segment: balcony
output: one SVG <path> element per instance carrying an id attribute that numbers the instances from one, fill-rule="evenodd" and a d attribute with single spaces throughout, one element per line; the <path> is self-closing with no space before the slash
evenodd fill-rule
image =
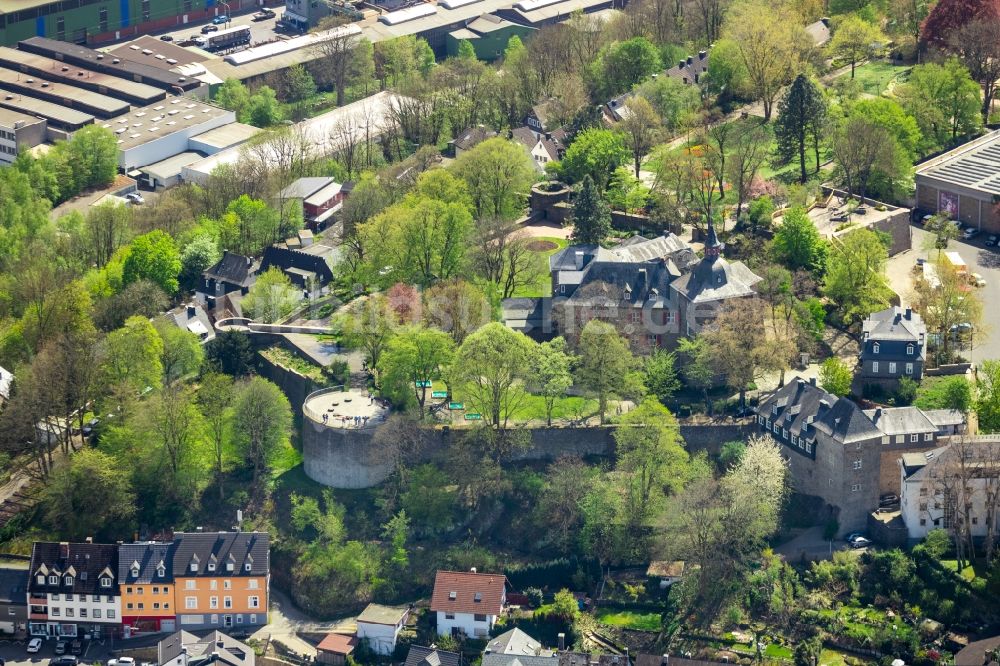
<path id="1" fill-rule="evenodd" d="M 48 616 L 47 612 L 40 613 L 32 612 L 28 616 L 30 620 L 41 620 L 46 621 L 48 620 Z"/>
<path id="2" fill-rule="evenodd" d="M 47 595 L 43 594 L 37 595 L 32 594 L 29 598 L 29 604 L 40 605 L 47 605 Z"/>

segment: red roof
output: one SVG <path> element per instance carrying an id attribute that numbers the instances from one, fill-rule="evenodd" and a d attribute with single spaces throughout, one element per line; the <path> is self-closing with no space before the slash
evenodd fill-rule
<path id="1" fill-rule="evenodd" d="M 351 653 L 358 643 L 358 639 L 353 635 L 349 635 L 330 633 L 321 641 L 317 647 L 318 650 L 335 654 L 346 655 Z"/>
<path id="2" fill-rule="evenodd" d="M 506 579 L 504 575 L 482 573 L 437 571 L 430 610 L 435 611 L 498 615 L 502 612 Z"/>

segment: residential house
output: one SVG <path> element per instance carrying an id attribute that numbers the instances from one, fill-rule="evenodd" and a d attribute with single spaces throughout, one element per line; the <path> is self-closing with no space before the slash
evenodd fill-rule
<path id="1" fill-rule="evenodd" d="M 677 64 L 653 76 L 653 78 L 666 77 L 674 79 L 686 85 L 698 85 L 702 83 L 702 79 L 708 71 L 710 56 L 709 51 L 703 49 L 695 56 L 689 56 L 678 61 Z M 632 96 L 633 92 L 627 92 L 608 101 L 604 108 L 605 117 L 612 122 L 620 121 L 628 114 L 627 99 Z"/>
<path id="2" fill-rule="evenodd" d="M 346 663 L 347 656 L 351 654 L 360 642 L 358 636 L 335 633 L 329 633 L 324 638 L 317 646 L 316 662 L 333 666 L 341 666 Z"/>
<path id="3" fill-rule="evenodd" d="M 121 629 L 121 600 L 118 579 L 118 546 L 105 544 L 56 542 L 34 542 L 32 550 L 27 598 L 29 609 L 28 631 L 33 636 L 68 638 L 73 639 L 87 634 L 105 637 L 120 635 Z"/>
<path id="4" fill-rule="evenodd" d="M 529 128 L 536 133 L 542 134 L 553 129 L 551 108 L 556 100 L 552 98 L 533 105 L 525 117 L 524 124 Z"/>
<path id="5" fill-rule="evenodd" d="M 516 627 L 492 639 L 488 642 L 482 657 L 482 666 L 559 666 L 559 657 L 556 651 L 546 649 L 536 640 Z"/>
<path id="6" fill-rule="evenodd" d="M 967 430 L 966 416 L 961 410 L 953 409 L 938 409 L 934 410 L 924 410 L 923 413 L 936 427 L 938 437 L 964 434 Z"/>
<path id="7" fill-rule="evenodd" d="M 465 153 L 484 141 L 497 136 L 496 132 L 482 125 L 478 125 L 467 129 L 449 142 L 450 149 L 453 157 L 458 158 L 464 151 Z"/>
<path id="8" fill-rule="evenodd" d="M 399 635 L 403 628 L 409 615 L 409 608 L 392 607 L 375 604 L 369 604 L 356 620 L 357 628 L 357 639 L 366 641 L 370 651 L 382 655 L 390 655 L 394 652 Z"/>
<path id="9" fill-rule="evenodd" d="M 990 666 L 1000 663 L 1000 634 L 972 642 L 956 653 L 954 657 L 954 666 Z"/>
<path id="10" fill-rule="evenodd" d="M 215 330 L 209 315 L 201 305 L 196 302 L 192 302 L 167 311 L 163 316 L 166 320 L 180 328 L 196 335 L 203 344 L 215 338 Z"/>
<path id="11" fill-rule="evenodd" d="M 0 632 L 7 634 L 13 634 L 26 631 L 28 618 L 27 593 L 30 561 L 26 558 L 19 558 L 11 557 L 0 562 Z"/>
<path id="12" fill-rule="evenodd" d="M 815 46 L 819 47 L 824 45 L 830 40 L 831 34 L 829 18 L 824 17 L 806 26 L 805 30 Z"/>
<path id="13" fill-rule="evenodd" d="M 325 228 L 335 212 L 339 209 L 344 199 L 343 186 L 330 177 L 302 177 L 280 191 L 277 198 L 280 205 L 290 202 L 297 205 L 308 227 L 318 229 Z"/>
<path id="14" fill-rule="evenodd" d="M 192 630 L 220 627 L 226 629 L 237 627 L 252 631 L 268 622 L 267 614 L 269 593 L 269 534 L 260 532 L 179 532 L 173 536 L 173 574 L 176 593 L 175 608 L 179 626 Z"/>
<path id="15" fill-rule="evenodd" d="M 173 580 L 173 543 L 145 542 L 119 545 L 118 580 L 122 602 L 122 621 L 126 637 L 141 633 L 154 632 L 171 632 L 176 630 L 175 595 Z"/>
<path id="16" fill-rule="evenodd" d="M 564 130 L 557 130 L 553 132 L 537 132 L 527 126 L 523 126 L 511 130 L 511 138 L 515 140 L 525 148 L 537 170 L 543 172 L 547 163 L 560 160 L 565 152 L 564 141 L 566 136 Z"/>
<path id="17" fill-rule="evenodd" d="M 462 635 L 479 638 L 487 637 L 506 605 L 506 578 L 501 574 L 478 573 L 474 570 L 467 572 L 437 571 L 430 608 L 437 616 L 437 630 L 439 635 Z"/>
<path id="18" fill-rule="evenodd" d="M 258 271 L 258 264 L 250 257 L 233 253 L 225 250 L 220 261 L 202 273 L 202 281 L 196 292 L 196 298 L 211 312 L 216 311 L 218 302 L 228 295 L 246 295 L 254 282 Z"/>
<path id="19" fill-rule="evenodd" d="M 980 539 L 988 534 L 990 516 L 995 521 L 994 534 L 1000 525 L 1000 516 L 988 509 L 990 496 L 995 493 L 1000 473 L 1000 448 L 996 442 L 972 440 L 952 443 L 929 451 L 903 454 L 899 459 L 898 472 L 901 480 L 900 511 L 910 539 L 914 541 L 923 539 L 929 531 L 939 528 L 949 530 L 957 529 L 967 517 L 970 523 L 967 527 L 973 538 Z"/>
<path id="20" fill-rule="evenodd" d="M 771 435 L 788 453 L 790 475 L 797 492 L 821 498 L 844 533 L 866 528 L 868 514 L 877 508 L 881 494 L 901 492 L 895 461 L 903 453 L 928 450 L 937 446 L 938 426 L 916 408 L 879 409 L 866 412 L 848 398 L 834 396 L 816 386 L 815 380 L 796 379 L 761 399 L 756 418 L 761 430 Z"/>
<path id="21" fill-rule="evenodd" d="M 409 649 L 404 666 L 462 666 L 462 654 L 438 649 L 434 647 L 426 647 L 413 645 Z"/>
<path id="22" fill-rule="evenodd" d="M 926 354 L 926 327 L 920 315 L 908 307 L 893 306 L 873 314 L 863 321 L 861 348 L 859 354 L 860 369 L 858 374 L 863 383 L 894 383 L 906 376 L 918 382 L 922 377 Z"/>
<path id="23" fill-rule="evenodd" d="M 300 249 L 291 249 L 287 247 L 272 246 L 266 249 L 261 262 L 260 271 L 262 273 L 273 267 L 280 269 L 290 280 L 293 284 L 310 294 L 319 294 L 334 278 L 330 265 L 321 250 L 325 249 L 334 250 L 323 245 L 311 245 Z"/>
<path id="24" fill-rule="evenodd" d="M 724 305 L 734 300 L 755 296 L 753 288 L 761 279 L 740 261 L 730 262 L 723 257 L 724 244 L 718 239 L 714 225 L 709 221 L 703 258 L 692 269 L 670 283 L 671 301 L 677 304 L 678 316 L 683 325 L 682 334 L 689 336 L 695 335 L 715 319 Z"/>
<path id="25" fill-rule="evenodd" d="M 253 649 L 246 644 L 219 631 L 214 631 L 200 637 L 186 631 L 179 631 L 157 643 L 157 666 L 208 666 L 215 664 L 222 666 L 255 666 L 256 655 Z"/>

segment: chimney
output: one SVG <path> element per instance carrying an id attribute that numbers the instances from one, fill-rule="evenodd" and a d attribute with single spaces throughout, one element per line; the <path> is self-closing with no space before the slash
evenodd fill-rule
<path id="1" fill-rule="evenodd" d="M 669 666 L 669 654 L 663 654 L 661 658 L 661 666 Z"/>
<path id="2" fill-rule="evenodd" d="M 187 306 L 187 315 L 190 319 L 196 316 L 196 307 L 192 304 L 191 304 Z"/>
<path id="3" fill-rule="evenodd" d="M 477 568 L 475 567 L 471 567 L 470 570 L 470 572 L 474 574 L 477 573 Z"/>
<path id="4" fill-rule="evenodd" d="M 69 542 L 60 542 L 59 547 L 60 559 L 69 559 Z"/>
<path id="5" fill-rule="evenodd" d="M 574 255 L 575 259 L 575 270 L 582 270 L 584 263 L 584 251 L 577 250 Z"/>
<path id="6" fill-rule="evenodd" d="M 698 56 L 699 56 L 699 60 L 704 60 L 707 56 L 707 51 L 703 50 L 700 50 Z"/>
<path id="7" fill-rule="evenodd" d="M 693 58 L 692 56 L 688 56 L 686 59 L 686 63 L 690 65 L 691 64 L 693 63 Z"/>
<path id="8" fill-rule="evenodd" d="M 93 538 L 92 536 L 88 536 L 85 540 L 86 543 L 91 544 L 93 543 Z"/>
<path id="9" fill-rule="evenodd" d="M 680 60 L 678 63 L 678 67 L 679 69 L 683 69 L 685 67 L 686 63 L 686 61 L 684 60 Z"/>
<path id="10" fill-rule="evenodd" d="M 565 651 L 565 633 L 561 632 L 558 635 L 558 648 L 560 652 Z"/>
<path id="11" fill-rule="evenodd" d="M 643 285 L 646 283 L 647 277 L 647 271 L 644 267 L 638 270 L 638 284 Z"/>
<path id="12" fill-rule="evenodd" d="M 879 407 L 875 409 L 875 419 L 874 419 L 876 422 L 881 418 L 882 414 L 882 409 L 883 408 Z"/>
<path id="13" fill-rule="evenodd" d="M 248 256 L 247 258 L 246 256 L 246 264 L 248 268 L 252 266 L 252 258 Z"/>
<path id="14" fill-rule="evenodd" d="M 911 320 L 912 316 L 912 308 L 908 307 L 905 310 L 905 319 L 907 320 Z"/>
<path id="15" fill-rule="evenodd" d="M 824 26 L 829 27 L 830 21 L 831 20 L 827 17 L 823 17 L 819 20 L 823 23 Z"/>

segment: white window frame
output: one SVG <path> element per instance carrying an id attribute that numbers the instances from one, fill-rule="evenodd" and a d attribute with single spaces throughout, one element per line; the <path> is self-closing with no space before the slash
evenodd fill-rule
<path id="1" fill-rule="evenodd" d="M 185 609 L 192 610 L 196 610 L 198 607 L 197 602 L 198 600 L 196 596 L 186 596 L 185 599 Z"/>
<path id="2" fill-rule="evenodd" d="M 911 444 L 919 441 L 919 435 L 917 434 L 911 434 L 910 440 Z"/>
<path id="3" fill-rule="evenodd" d="M 873 361 L 872 364 L 872 372 L 874 373 L 878 373 L 879 371 L 879 365 L 878 361 Z"/>
<path id="4" fill-rule="evenodd" d="M 862 469 L 862 460 L 858 459 L 853 462 L 853 468 L 854 470 L 858 470 Z"/>
<path id="5" fill-rule="evenodd" d="M 259 596 L 255 595 L 250 595 L 252 596 L 248 596 L 248 606 L 252 609 L 256 609 L 260 608 L 260 601 Z"/>
<path id="6" fill-rule="evenodd" d="M 909 362 L 905 364 L 905 374 L 908 375 L 913 375 L 914 373 L 914 368 L 913 363 Z"/>
<path id="7" fill-rule="evenodd" d="M 897 366 L 896 362 L 889 362 L 888 371 L 891 375 L 896 373 Z"/>
<path id="8" fill-rule="evenodd" d="M 907 355 L 913 355 L 914 353 L 914 345 L 912 344 L 908 344 L 907 347 L 906 351 Z"/>
<path id="9" fill-rule="evenodd" d="M 879 354 L 880 350 L 880 345 L 877 341 L 873 344 L 872 351 L 873 349 L 873 354 Z"/>

